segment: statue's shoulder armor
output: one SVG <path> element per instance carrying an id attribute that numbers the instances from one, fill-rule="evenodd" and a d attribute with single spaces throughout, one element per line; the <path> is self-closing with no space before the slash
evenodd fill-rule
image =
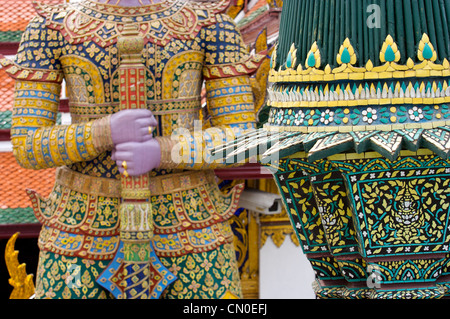
<path id="1" fill-rule="evenodd" d="M 47 46 L 48 43 L 42 43 L 42 41 L 47 41 L 47 37 L 37 35 L 45 29 L 48 22 L 48 18 L 55 14 L 65 11 L 69 6 L 68 4 L 51 6 L 38 4 L 33 3 L 38 14 L 30 21 L 23 35 L 21 44 L 14 58 L 4 56 L 0 54 L 0 64 L 5 72 L 11 77 L 16 80 L 33 81 L 53 82 L 58 83 L 62 82 L 63 78 L 63 74 L 62 70 L 50 68 L 48 63 L 44 66 L 35 62 L 38 60 L 33 60 L 34 55 L 32 52 L 34 47 L 40 46 L 46 53 L 48 58 L 49 53 L 45 50 L 51 51 Z M 45 63 L 45 60 L 41 56 L 39 61 Z M 23 57 L 18 59 L 19 55 Z M 31 45 L 29 44 L 35 42 Z"/>
<path id="2" fill-rule="evenodd" d="M 132 8 L 119 8 L 88 1 L 59 5 L 35 4 L 35 8 L 39 15 L 45 18 L 46 26 L 52 29 L 59 30 L 67 41 L 72 44 L 77 44 L 87 41 L 93 41 L 104 48 L 116 42 L 124 23 L 137 23 L 140 27 L 140 32 L 146 42 L 150 42 L 165 46 L 173 39 L 190 40 L 196 37 L 199 31 L 204 27 L 217 22 L 217 14 L 225 12 L 231 0 L 215 0 L 211 1 L 195 0 L 166 0 L 157 7 L 144 7 L 139 11 Z"/>
<path id="3" fill-rule="evenodd" d="M 58 4 L 51 4 L 39 3 L 33 2 L 34 8 L 38 15 L 46 19 L 47 23 L 48 24 L 49 24 L 53 21 L 57 22 L 57 20 L 66 16 L 69 11 L 74 10 L 73 6 L 74 5 L 70 3 Z"/>
<path id="4" fill-rule="evenodd" d="M 188 5 L 194 9 L 195 10 L 206 10 L 214 14 L 221 13 L 225 12 L 228 7 L 229 7 L 231 0 L 188 0 Z"/>

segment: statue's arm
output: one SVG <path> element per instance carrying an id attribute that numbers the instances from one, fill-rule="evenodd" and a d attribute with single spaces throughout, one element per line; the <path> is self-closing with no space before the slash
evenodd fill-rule
<path id="1" fill-rule="evenodd" d="M 11 138 L 14 154 L 19 164 L 26 168 L 41 169 L 66 165 L 95 158 L 104 151 L 112 148 L 109 130 L 109 117 L 104 118 L 84 123 L 67 125 L 56 125 L 59 104 L 60 84 L 56 83 L 25 81 L 16 81 L 15 99 L 12 117 Z"/>
<path id="2" fill-rule="evenodd" d="M 209 125 L 200 130 L 194 130 L 194 132 L 185 132 L 181 131 L 179 135 L 160 137 L 156 138 L 160 143 L 162 152 L 160 168 L 195 169 L 214 169 L 228 166 L 226 162 L 209 160 L 211 150 L 216 147 L 232 141 L 237 137 L 256 128 L 256 115 L 250 75 L 255 72 L 264 57 L 260 55 L 250 56 L 243 40 L 233 21 L 228 16 L 220 15 L 220 20 L 216 25 L 209 27 L 205 30 L 206 54 L 206 59 L 203 72 L 205 81 Z"/>
<path id="3" fill-rule="evenodd" d="M 63 74 L 59 59 L 64 41 L 59 32 L 45 28 L 43 17 L 37 17 L 30 22 L 23 36 L 18 52 L 13 61 L 4 58 L 0 61 L 6 72 L 16 80 L 14 105 L 12 115 L 11 138 L 14 155 L 21 166 L 33 169 L 40 169 L 65 165 L 95 158 L 107 149 L 112 149 L 112 145 L 109 124 L 109 117 L 84 123 L 67 125 L 57 125 L 57 120 Z"/>

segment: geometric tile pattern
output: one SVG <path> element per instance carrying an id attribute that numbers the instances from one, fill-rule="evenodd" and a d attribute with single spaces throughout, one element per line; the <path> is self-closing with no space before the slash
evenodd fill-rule
<path id="1" fill-rule="evenodd" d="M 450 127 L 443 126 L 432 129 L 404 129 L 390 132 L 376 131 L 366 131 L 345 133 L 333 132 L 319 134 L 315 133 L 290 132 L 289 134 L 269 131 L 263 128 L 244 136 L 225 147 L 215 149 L 212 153 L 214 161 L 223 158 L 228 163 L 233 163 L 235 159 L 239 158 L 239 160 L 248 159 L 250 155 L 257 155 L 262 163 L 273 160 L 273 156 L 279 152 L 279 158 L 287 157 L 301 151 L 307 151 L 308 161 L 313 162 L 337 154 L 348 151 L 359 153 L 370 151 L 375 151 L 392 161 L 396 159 L 402 149 L 416 151 L 420 148 L 429 149 L 445 159 L 450 158 Z M 264 150 L 264 152 L 255 153 L 256 150 Z"/>

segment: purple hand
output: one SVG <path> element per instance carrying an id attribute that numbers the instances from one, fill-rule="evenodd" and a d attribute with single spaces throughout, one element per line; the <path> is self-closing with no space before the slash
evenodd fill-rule
<path id="1" fill-rule="evenodd" d="M 112 158 L 116 163 L 119 169 L 120 173 L 124 174 L 123 162 L 126 161 L 127 165 L 127 173 L 131 176 L 138 176 L 147 173 L 159 166 L 161 158 L 161 151 L 159 143 L 151 134 L 149 128 L 154 128 L 158 124 L 151 111 L 140 109 L 136 110 L 124 110 L 114 114 L 111 117 L 111 136 L 115 147 L 112 153 Z"/>
<path id="2" fill-rule="evenodd" d="M 135 142 L 123 143 L 116 146 L 112 153 L 112 159 L 116 162 L 120 172 L 122 175 L 124 173 L 124 169 L 122 166 L 123 161 L 126 161 L 127 165 L 127 173 L 131 176 L 139 176 L 145 174 L 158 167 L 159 167 L 161 158 L 161 150 L 159 142 L 155 139 L 152 139 L 141 143 Z"/>
<path id="3" fill-rule="evenodd" d="M 149 131 L 149 127 L 156 127 L 158 123 L 150 110 L 135 109 L 133 110 L 124 110 L 114 114 L 111 117 L 110 123 L 111 129 L 111 135 L 114 145 L 118 145 L 123 143 L 136 142 L 143 142 L 151 140 L 153 138 Z"/>

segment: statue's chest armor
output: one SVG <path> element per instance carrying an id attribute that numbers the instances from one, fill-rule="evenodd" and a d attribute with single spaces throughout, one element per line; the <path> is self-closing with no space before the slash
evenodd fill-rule
<path id="1" fill-rule="evenodd" d="M 192 129 L 201 109 L 202 72 L 204 60 L 204 53 L 200 50 L 189 47 L 190 42 L 179 46 L 179 40 L 175 40 L 165 48 L 149 42 L 144 49 L 142 61 L 146 67 L 147 106 L 159 121 L 160 125 L 158 133 L 162 135 L 170 135 L 174 129 L 179 128 Z M 64 73 L 68 100 L 73 122 L 83 122 L 120 111 L 119 100 L 120 85 L 118 73 L 120 58 L 117 48 L 113 45 L 103 48 L 92 43 L 75 46 L 66 45 L 65 51 L 60 59 Z"/>
<path id="2" fill-rule="evenodd" d="M 221 0 L 210 2 L 200 2 L 185 0 L 165 0 L 158 4 L 136 8 L 120 8 L 86 0 L 61 6 L 39 5 L 35 8 L 41 17 L 45 18 L 45 24 L 50 29 L 59 31 L 65 40 L 61 48 L 60 61 L 64 74 L 71 113 L 73 122 L 89 121 L 119 111 L 119 91 L 118 70 L 120 59 L 116 44 L 125 24 L 135 24 L 146 44 L 143 54 L 143 61 L 147 70 L 147 94 L 148 108 L 153 111 L 160 122 L 158 134 L 167 135 L 180 126 L 192 129 L 201 109 L 201 88 L 205 46 L 201 30 L 205 27 L 217 23 L 217 14 L 227 8 L 230 0 Z"/>

